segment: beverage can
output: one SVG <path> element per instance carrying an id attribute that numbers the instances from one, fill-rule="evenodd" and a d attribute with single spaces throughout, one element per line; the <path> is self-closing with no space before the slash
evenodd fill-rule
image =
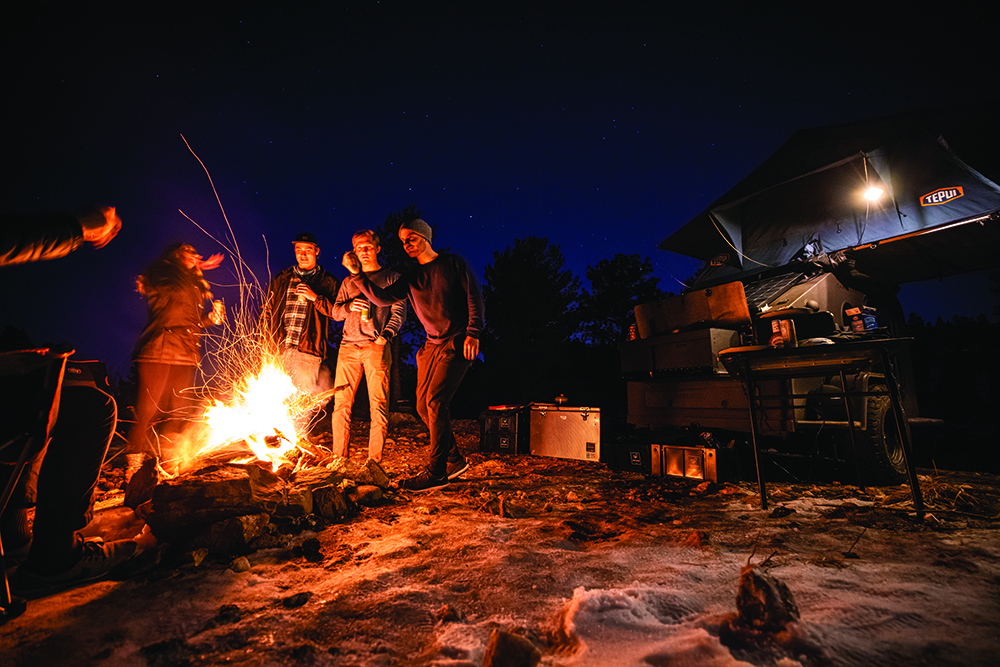
<path id="1" fill-rule="evenodd" d="M 221 324 L 224 319 L 224 302 L 221 300 L 214 300 L 212 311 L 209 317 L 211 322 L 216 325 Z"/>
<path id="2" fill-rule="evenodd" d="M 783 345 L 783 341 L 780 324 L 780 321 L 776 319 L 771 319 L 771 325 L 772 333 L 768 343 L 775 348 Z"/>
<path id="3" fill-rule="evenodd" d="M 795 324 L 793 320 L 780 320 L 779 327 L 780 327 L 781 337 L 785 347 L 798 347 L 798 342 L 795 328 Z"/>

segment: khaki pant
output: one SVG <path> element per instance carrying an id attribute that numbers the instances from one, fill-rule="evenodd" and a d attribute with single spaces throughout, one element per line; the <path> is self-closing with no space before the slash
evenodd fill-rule
<path id="1" fill-rule="evenodd" d="M 371 420 L 369 438 L 368 457 L 380 463 L 388 424 L 388 403 L 389 371 L 391 364 L 391 350 L 389 345 L 379 345 L 373 342 L 365 344 L 342 343 L 339 349 L 334 386 L 334 408 L 332 418 L 333 453 L 345 457 L 349 456 L 351 412 L 356 392 L 363 372 L 367 382 Z"/>

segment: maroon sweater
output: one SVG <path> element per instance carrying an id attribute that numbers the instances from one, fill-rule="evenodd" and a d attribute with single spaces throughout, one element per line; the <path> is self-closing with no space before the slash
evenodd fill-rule
<path id="1" fill-rule="evenodd" d="M 418 265 L 384 288 L 375 284 L 362 273 L 352 278 L 361 290 L 375 305 L 384 307 L 409 298 L 414 311 L 426 330 L 429 343 L 441 343 L 462 334 L 478 339 L 484 327 L 484 305 L 480 287 L 468 263 L 456 254 L 442 253 L 429 263 Z"/>

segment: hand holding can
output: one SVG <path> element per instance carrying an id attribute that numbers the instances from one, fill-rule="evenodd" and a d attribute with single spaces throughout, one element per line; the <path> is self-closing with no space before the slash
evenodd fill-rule
<path id="1" fill-rule="evenodd" d="M 359 297 L 354 299 L 351 305 L 351 311 L 359 312 L 362 321 L 368 321 L 370 316 L 370 308 L 371 304 L 365 299 Z"/>
<path id="2" fill-rule="evenodd" d="M 221 324 L 225 319 L 225 313 L 224 302 L 221 300 L 214 300 L 211 314 L 209 316 L 210 321 L 214 324 L 217 325 Z"/>

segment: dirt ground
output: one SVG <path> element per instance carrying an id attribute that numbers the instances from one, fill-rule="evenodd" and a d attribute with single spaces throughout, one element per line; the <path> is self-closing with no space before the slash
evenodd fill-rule
<path id="1" fill-rule="evenodd" d="M 770 484 L 772 507 L 763 512 L 752 482 L 712 484 L 613 471 L 602 463 L 480 453 L 477 421 L 456 422 L 459 444 L 473 465 L 465 477 L 442 490 L 421 494 L 396 493 L 338 523 L 304 521 L 286 532 L 284 544 L 237 557 L 219 554 L 164 562 L 120 581 L 103 581 L 29 603 L 27 613 L 0 626 L 2 665 L 481 665 L 490 633 L 496 628 L 523 637 L 537 648 L 543 665 L 1000 665 L 1000 479 L 986 474 L 919 471 L 929 514 L 922 523 L 914 517 L 907 487 L 861 489 L 845 484 Z M 733 632 L 740 567 L 754 562 L 789 587 L 800 619 L 778 633 Z M 414 423 L 394 426 L 382 466 L 393 479 L 415 473 L 423 461 L 426 432 Z M 142 528 L 114 486 L 121 472 L 109 463 L 99 515 L 90 531 L 112 537 Z M 367 424 L 356 424 L 352 457 L 364 462 Z"/>

